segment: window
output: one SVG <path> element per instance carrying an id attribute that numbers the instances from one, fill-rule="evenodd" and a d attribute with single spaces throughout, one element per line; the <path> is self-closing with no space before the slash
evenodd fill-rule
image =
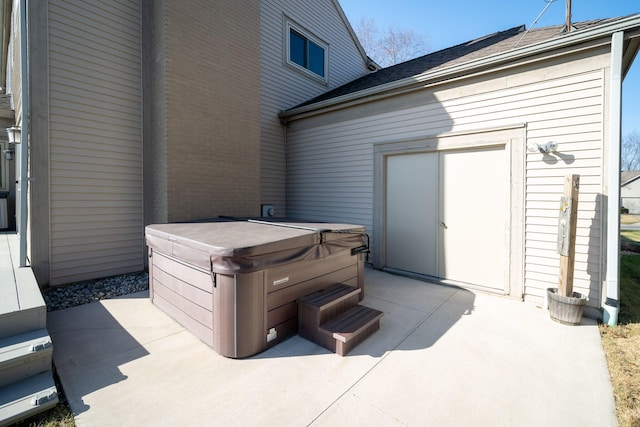
<path id="1" fill-rule="evenodd" d="M 288 22 L 287 23 L 287 62 L 295 67 L 322 79 L 323 81 L 327 81 L 327 45 L 315 38 L 310 36 L 298 27 Z"/>

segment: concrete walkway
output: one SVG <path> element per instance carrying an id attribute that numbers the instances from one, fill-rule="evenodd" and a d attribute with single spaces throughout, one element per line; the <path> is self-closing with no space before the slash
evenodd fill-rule
<path id="1" fill-rule="evenodd" d="M 587 318 L 581 326 L 564 326 L 550 320 L 548 312 L 518 301 L 418 281 L 367 269 L 365 305 L 384 311 L 380 330 L 344 358 L 296 336 L 250 359 L 224 359 L 151 304 L 144 293 L 49 313 L 48 324 L 54 343 L 54 362 L 79 426 L 196 426 L 428 426 L 616 426 L 614 401 L 597 325 Z"/>

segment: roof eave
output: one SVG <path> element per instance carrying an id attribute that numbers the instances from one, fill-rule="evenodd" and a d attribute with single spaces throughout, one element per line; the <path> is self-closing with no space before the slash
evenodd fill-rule
<path id="1" fill-rule="evenodd" d="M 621 182 L 621 187 L 623 187 L 635 181 L 640 179 L 640 175 L 638 175 L 634 177 L 622 183 Z"/>
<path id="2" fill-rule="evenodd" d="M 380 69 L 380 66 L 368 56 L 363 47 L 359 39 L 346 15 L 340 4 L 338 0 L 332 0 L 335 8 L 343 22 L 353 41 L 362 58 L 366 68 L 370 71 L 374 71 Z"/>
<path id="3" fill-rule="evenodd" d="M 284 111 L 279 114 L 281 121 L 285 122 L 306 117 L 368 101 L 372 97 L 377 98 L 395 95 L 415 87 L 422 87 L 426 84 L 441 82 L 453 77 L 466 76 L 506 63 L 510 63 L 531 56 L 599 39 L 619 31 L 625 31 L 635 27 L 640 28 L 640 15 L 633 15 L 614 22 L 581 31 L 572 32 L 556 39 L 552 39 L 470 61 L 445 68 L 426 72 L 410 77 L 315 103 Z M 630 36 L 639 37 L 640 33 L 636 31 Z M 603 40 L 603 44 L 610 43 L 609 39 Z"/>

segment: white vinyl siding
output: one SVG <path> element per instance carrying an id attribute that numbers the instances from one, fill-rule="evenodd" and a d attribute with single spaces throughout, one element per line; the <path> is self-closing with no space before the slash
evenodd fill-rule
<path id="1" fill-rule="evenodd" d="M 286 215 L 285 198 L 285 176 L 286 172 L 285 153 L 285 127 L 279 123 L 278 113 L 310 99 L 367 73 L 366 63 L 345 25 L 332 0 L 325 0 L 313 2 L 302 2 L 290 0 L 263 0 L 261 4 L 261 119 L 261 202 L 275 205 L 277 216 Z M 328 59 L 325 82 L 320 79 L 312 79 L 287 64 L 286 53 L 286 23 L 289 19 L 327 44 Z"/>
<path id="2" fill-rule="evenodd" d="M 459 81 L 445 88 L 405 95 L 408 107 L 389 110 L 384 101 L 321 116 L 292 122 L 287 138 L 288 166 L 287 182 L 289 215 L 294 217 L 363 224 L 375 240 L 373 225 L 374 144 L 410 141 L 446 134 L 526 124 L 526 139 L 520 153 L 528 142 L 545 143 L 552 139 L 559 144 L 558 153 L 543 157 L 541 153 L 527 153 L 526 157 L 515 162 L 525 167 L 525 225 L 524 248 L 510 249 L 524 252 L 524 297 L 540 304 L 547 287 L 557 287 L 559 264 L 556 245 L 559 200 L 563 192 L 564 176 L 573 173 L 581 174 L 574 290 L 589 295 L 591 305 L 599 306 L 601 285 L 604 275 L 602 268 L 602 209 L 607 209 L 603 197 L 603 160 L 605 73 L 608 55 L 595 55 L 584 61 L 551 64 L 545 69 L 534 68 L 470 82 Z M 397 98 L 393 105 L 403 105 Z"/>
<path id="3" fill-rule="evenodd" d="M 621 188 L 621 194 L 622 206 L 628 209 L 630 214 L 640 214 L 640 177 L 622 187 Z"/>
<path id="4" fill-rule="evenodd" d="M 135 271 L 143 270 L 142 171 L 141 8 L 140 1 L 66 1 L 49 1 L 50 167 L 50 281 L 53 285 Z"/>

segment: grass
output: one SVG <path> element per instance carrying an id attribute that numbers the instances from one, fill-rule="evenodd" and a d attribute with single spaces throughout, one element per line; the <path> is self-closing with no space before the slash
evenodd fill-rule
<path id="1" fill-rule="evenodd" d="M 640 255 L 622 255 L 620 262 L 620 302 L 619 325 L 611 328 L 603 324 L 600 328 L 603 346 L 607 359 L 610 376 L 614 392 L 618 421 L 621 427 L 636 427 L 640 425 Z M 640 230 L 622 231 L 622 241 L 627 243 L 640 245 Z"/>
<path id="2" fill-rule="evenodd" d="M 632 427 L 640 425 L 640 383 L 639 379 L 640 369 L 640 323 L 631 323 L 627 324 L 621 324 L 615 327 L 600 327 L 603 345 L 607 358 L 608 366 L 614 393 L 618 421 L 621 427 Z"/>
<path id="3" fill-rule="evenodd" d="M 640 245 L 640 230 L 622 230 L 621 233 L 621 240 L 624 242 L 628 242 L 633 244 Z"/>
<path id="4" fill-rule="evenodd" d="M 635 223 L 640 222 L 640 217 L 638 216 L 631 215 L 627 214 L 622 214 L 620 218 L 621 225 L 622 224 L 631 224 Z"/>
<path id="5" fill-rule="evenodd" d="M 75 427 L 75 422 L 71 410 L 66 403 L 60 403 L 54 408 L 42 414 L 35 416 L 20 423 L 21 426 L 38 427 Z"/>

